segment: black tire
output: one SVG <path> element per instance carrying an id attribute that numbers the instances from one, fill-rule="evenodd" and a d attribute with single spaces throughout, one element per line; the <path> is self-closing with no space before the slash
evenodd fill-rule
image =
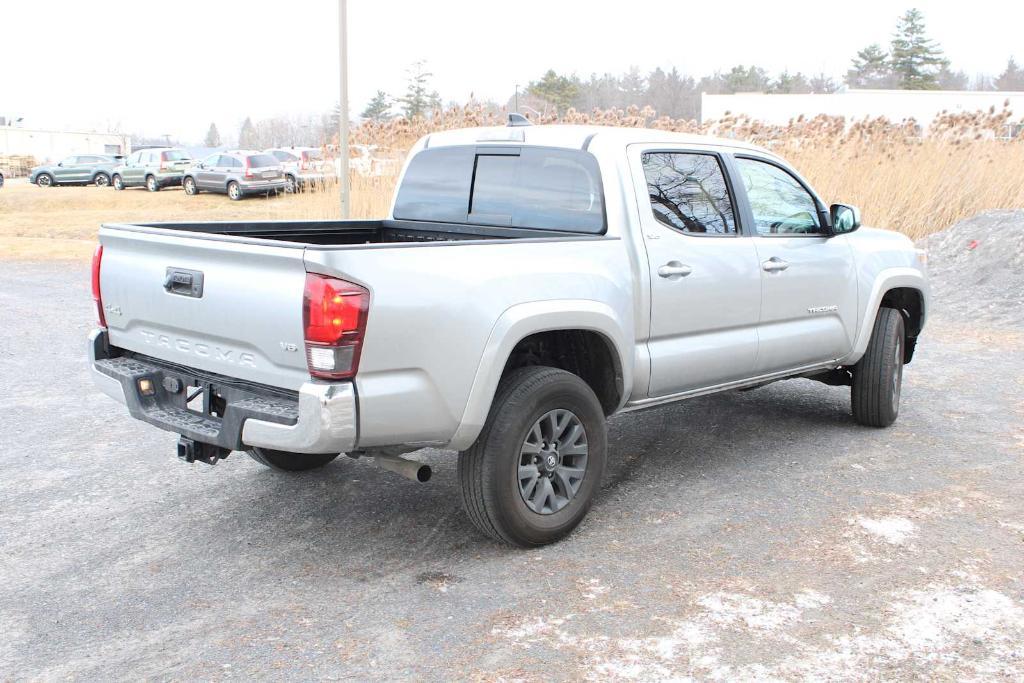
<path id="1" fill-rule="evenodd" d="M 296 193 L 299 191 L 299 187 L 297 181 L 295 177 L 291 175 L 287 175 L 286 180 L 285 193 Z"/>
<path id="2" fill-rule="evenodd" d="M 110 185 L 110 177 L 108 174 L 100 172 L 94 177 L 93 181 L 97 187 L 105 187 Z"/>
<path id="3" fill-rule="evenodd" d="M 185 194 L 191 196 L 197 195 L 199 191 L 194 179 L 190 176 L 186 176 L 182 182 L 182 186 Z"/>
<path id="4" fill-rule="evenodd" d="M 246 451 L 250 457 L 261 464 L 275 470 L 292 472 L 309 470 L 323 467 L 337 458 L 339 454 L 314 454 L 296 453 L 260 448 L 253 448 Z"/>
<path id="5" fill-rule="evenodd" d="M 114 190 L 121 191 L 125 189 L 125 186 L 122 178 L 119 174 L 115 174 L 112 179 L 112 183 Z"/>
<path id="6" fill-rule="evenodd" d="M 52 187 L 55 185 L 53 176 L 47 173 L 42 173 L 37 176 L 36 180 L 36 184 L 40 187 Z"/>
<path id="7" fill-rule="evenodd" d="M 238 201 L 242 199 L 242 194 L 240 186 L 236 181 L 231 181 L 227 186 L 227 193 L 230 199 L 234 201 Z"/>
<path id="8" fill-rule="evenodd" d="M 497 541 L 522 547 L 533 547 L 555 542 L 570 533 L 585 517 L 600 486 L 606 458 L 607 442 L 606 421 L 600 402 L 589 386 L 574 374 L 556 368 L 533 366 L 512 371 L 500 384 L 484 427 L 474 445 L 459 454 L 458 471 L 462 500 L 470 519 L 479 530 Z M 521 480 L 521 459 L 533 428 L 552 411 L 568 411 L 584 429 L 582 437 L 587 450 L 584 473 L 576 491 L 560 509 L 538 512 L 531 508 Z M 548 476 L 554 486 L 564 488 L 555 477 Z"/>
<path id="9" fill-rule="evenodd" d="M 905 345 L 903 316 L 898 310 L 880 307 L 865 354 L 852 370 L 853 378 L 851 392 L 853 416 L 862 425 L 882 428 L 892 425 L 898 416 L 902 379 L 903 360 Z"/>
<path id="10" fill-rule="evenodd" d="M 151 192 L 156 192 L 161 189 L 159 184 L 156 178 L 152 175 L 148 175 L 145 179 L 145 185 L 147 190 Z"/>

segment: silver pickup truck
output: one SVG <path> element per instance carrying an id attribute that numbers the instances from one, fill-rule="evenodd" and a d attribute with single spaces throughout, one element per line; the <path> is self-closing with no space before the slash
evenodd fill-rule
<path id="1" fill-rule="evenodd" d="M 414 479 L 428 479 L 429 469 L 403 455 L 427 446 L 458 451 L 459 487 L 467 513 L 482 533 L 522 547 L 549 543 L 569 533 L 585 516 L 598 489 L 607 455 L 606 418 L 613 414 L 799 376 L 851 387 L 853 417 L 861 424 L 885 428 L 897 418 L 903 369 L 913 356 L 930 301 L 924 254 L 901 234 L 862 227 L 855 207 L 824 203 L 798 173 L 772 152 L 740 142 L 641 129 L 514 125 L 431 134 L 418 142 L 409 155 L 388 217 L 379 221 L 104 224 L 93 266 L 93 292 L 100 322 L 89 343 L 94 382 L 138 419 L 179 435 L 178 456 L 211 464 L 237 450 L 268 466 L 291 471 L 321 467 L 341 454 L 372 457 L 376 463 Z"/>

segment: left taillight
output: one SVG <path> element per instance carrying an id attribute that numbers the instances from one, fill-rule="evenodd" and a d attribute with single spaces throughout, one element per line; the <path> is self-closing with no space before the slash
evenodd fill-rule
<path id="1" fill-rule="evenodd" d="M 303 304 L 303 317 L 307 364 L 311 377 L 326 379 L 350 379 L 357 373 L 369 305 L 370 292 L 362 286 L 339 279 L 311 273 L 306 276 Z"/>
<path id="2" fill-rule="evenodd" d="M 101 294 L 100 277 L 103 249 L 103 245 L 97 245 L 92 260 L 91 277 L 92 295 L 96 308 L 99 326 L 106 328 L 106 324 Z"/>

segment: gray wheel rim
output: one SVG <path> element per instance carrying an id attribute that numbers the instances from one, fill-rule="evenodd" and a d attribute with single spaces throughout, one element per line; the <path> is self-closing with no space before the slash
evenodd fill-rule
<path id="1" fill-rule="evenodd" d="M 147 189 L 148 189 L 152 191 L 156 189 L 156 182 L 154 178 L 150 177 L 147 181 Z"/>
<path id="2" fill-rule="evenodd" d="M 229 192 L 229 196 L 233 199 L 238 198 L 239 194 L 238 186 L 233 184 L 228 187 Z"/>
<path id="3" fill-rule="evenodd" d="M 107 186 L 109 183 L 109 179 L 105 174 L 101 174 L 96 177 L 95 182 L 97 186 Z"/>
<path id="4" fill-rule="evenodd" d="M 51 180 L 49 176 L 44 175 L 37 178 L 37 183 L 42 186 L 48 186 L 51 184 Z"/>
<path id="5" fill-rule="evenodd" d="M 113 182 L 115 189 L 122 189 L 123 187 L 123 182 L 120 177 L 115 177 Z"/>
<path id="6" fill-rule="evenodd" d="M 564 508 L 577 494 L 585 478 L 588 458 L 588 445 L 586 431 L 578 417 L 571 411 L 564 409 L 555 409 L 544 414 L 532 425 L 523 441 L 518 466 L 518 479 L 520 494 L 527 507 L 535 513 L 543 515 L 553 514 Z"/>
<path id="7" fill-rule="evenodd" d="M 194 194 L 195 187 L 194 182 L 190 179 L 186 179 L 184 182 L 184 189 L 186 194 Z"/>

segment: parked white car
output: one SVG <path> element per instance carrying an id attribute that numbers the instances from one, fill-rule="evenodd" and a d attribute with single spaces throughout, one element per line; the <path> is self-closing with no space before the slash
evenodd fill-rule
<path id="1" fill-rule="evenodd" d="M 304 147 L 292 147 L 288 148 L 271 148 L 263 152 L 274 156 L 283 168 L 287 184 L 286 191 L 293 192 L 324 185 L 325 175 L 323 171 L 323 156 L 320 148 Z"/>
<path id="2" fill-rule="evenodd" d="M 851 387 L 853 416 L 863 425 L 888 427 L 898 415 L 904 365 L 912 360 L 930 302 L 924 255 L 902 234 L 862 227 L 854 207 L 825 203 L 799 174 L 774 153 L 738 142 L 652 130 L 562 126 L 516 127 L 434 132 L 412 148 L 389 215 L 381 220 L 103 225 L 92 275 L 100 323 L 89 344 L 96 384 L 137 418 L 180 435 L 179 457 L 213 463 L 239 449 L 274 469 L 301 470 L 323 466 L 341 453 L 366 457 L 409 477 L 426 480 L 430 469 L 401 455 L 428 446 L 458 451 L 459 489 L 472 522 L 492 538 L 525 547 L 548 543 L 567 535 L 584 517 L 599 489 L 607 454 L 606 417 L 698 396 L 800 377 Z"/>

